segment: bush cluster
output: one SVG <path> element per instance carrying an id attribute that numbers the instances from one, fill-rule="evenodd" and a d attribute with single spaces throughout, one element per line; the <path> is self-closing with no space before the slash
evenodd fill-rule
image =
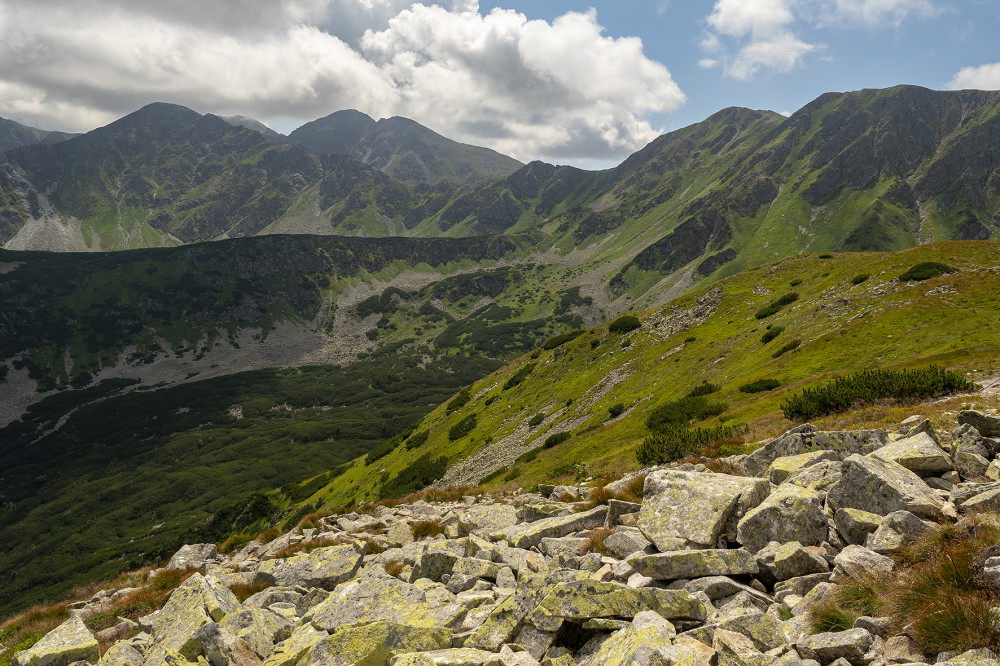
<path id="1" fill-rule="evenodd" d="M 575 330 L 555 336 L 549 339 L 543 344 L 543 348 L 547 350 L 552 350 L 576 338 L 585 333 L 585 330 Z"/>
<path id="2" fill-rule="evenodd" d="M 446 413 L 449 414 L 459 409 L 468 403 L 471 399 L 472 395 L 468 387 L 458 393 L 446 406 Z"/>
<path id="3" fill-rule="evenodd" d="M 525 365 L 512 376 L 504 385 L 504 390 L 510 389 L 518 385 L 526 379 L 537 365 L 537 362 L 532 362 Z"/>
<path id="4" fill-rule="evenodd" d="M 956 269 L 946 264 L 939 262 L 922 262 L 913 266 L 897 278 L 900 282 L 917 281 L 922 281 L 950 273 L 956 272 Z"/>
<path id="5" fill-rule="evenodd" d="M 739 390 L 744 393 L 758 393 L 773 390 L 781 386 L 780 381 L 773 379 L 768 378 L 764 379 L 760 379 L 740 386 Z"/>
<path id="6" fill-rule="evenodd" d="M 432 459 L 429 454 L 425 454 L 412 463 L 395 477 L 383 486 L 380 492 L 380 498 L 401 497 L 410 493 L 415 492 L 444 476 L 448 467 L 449 459 L 446 455 Z"/>
<path id="7" fill-rule="evenodd" d="M 617 403 L 609 407 L 609 414 L 610 418 L 615 418 L 621 415 L 625 410 L 625 405 L 622 403 Z"/>
<path id="8" fill-rule="evenodd" d="M 536 413 L 528 422 L 528 427 L 534 427 L 540 424 L 544 419 L 544 415 L 541 413 Z"/>
<path id="9" fill-rule="evenodd" d="M 773 315 L 780 311 L 785 306 L 799 299 L 799 294 L 796 292 L 791 292 L 784 295 L 758 310 L 754 315 L 756 319 L 760 320 Z"/>
<path id="10" fill-rule="evenodd" d="M 572 438 L 572 433 L 567 431 L 554 434 L 547 437 L 543 444 L 543 449 L 549 449 Z"/>
<path id="11" fill-rule="evenodd" d="M 450 428 L 448 434 L 449 441 L 454 441 L 462 438 L 468 435 L 476 428 L 477 424 L 476 414 L 474 413 L 467 416 Z"/>
<path id="12" fill-rule="evenodd" d="M 703 380 L 703 382 L 697 386 L 688 394 L 688 397 L 695 397 L 707 395 L 718 392 L 721 387 Z"/>
<path id="13" fill-rule="evenodd" d="M 424 430 L 411 436 L 406 440 L 405 445 L 407 450 L 411 450 L 419 447 L 428 441 L 429 431 Z"/>
<path id="14" fill-rule="evenodd" d="M 635 315 L 624 315 L 611 322 L 609 326 L 609 331 L 615 333 L 624 334 L 641 327 L 641 322 Z"/>
<path id="15" fill-rule="evenodd" d="M 860 284 L 866 281 L 870 278 L 870 273 L 861 273 L 851 278 L 850 282 L 854 285 Z"/>
<path id="16" fill-rule="evenodd" d="M 793 396 L 780 406 L 786 418 L 803 421 L 825 415 L 843 412 L 857 405 L 884 399 L 907 400 L 921 400 L 959 392 L 976 390 L 977 386 L 957 373 L 933 366 L 924 369 L 902 370 L 865 370 L 833 381 L 815 389 L 804 389 L 802 393 Z"/>
<path id="17" fill-rule="evenodd" d="M 647 419 L 647 426 L 651 431 L 666 430 L 681 427 L 686 427 L 695 421 L 699 421 L 723 413 L 729 406 L 723 402 L 712 402 L 703 396 L 687 396 L 678 400 L 666 403 L 653 410 Z"/>
<path id="18" fill-rule="evenodd" d="M 773 326 L 765 331 L 761 338 L 762 344 L 766 344 L 774 339 L 784 331 L 784 327 L 778 326 Z"/>
<path id="19" fill-rule="evenodd" d="M 773 358 L 778 358 L 784 354 L 797 348 L 801 345 L 801 339 L 795 339 L 786 344 L 780 348 L 772 354 Z"/>
<path id="20" fill-rule="evenodd" d="M 747 428 L 741 425 L 731 426 L 720 425 L 710 428 L 698 428 L 676 427 L 662 428 L 649 435 L 636 449 L 636 458 L 641 465 L 655 465 L 674 461 L 694 454 L 709 445 L 720 440 L 740 440 Z"/>

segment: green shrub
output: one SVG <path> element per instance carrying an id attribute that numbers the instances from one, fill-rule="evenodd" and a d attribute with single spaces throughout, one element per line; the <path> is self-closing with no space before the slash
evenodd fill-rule
<path id="1" fill-rule="evenodd" d="M 576 338 L 585 333 L 585 330 L 575 330 L 555 336 L 549 339 L 543 344 L 543 348 L 547 350 L 552 350 Z"/>
<path id="2" fill-rule="evenodd" d="M 869 370 L 858 372 L 846 377 L 841 377 L 817 389 L 804 389 L 802 393 L 793 396 L 780 405 L 785 417 L 791 420 L 806 420 L 825 415 L 843 412 L 857 405 L 883 399 L 906 400 L 923 400 L 953 393 L 978 390 L 977 386 L 961 375 L 935 366 L 929 368 L 897 371 L 891 370 Z"/>
<path id="3" fill-rule="evenodd" d="M 518 468 L 513 468 L 502 478 L 506 482 L 512 481 L 521 476 L 522 474 L 522 470 Z"/>
<path id="4" fill-rule="evenodd" d="M 495 470 L 482 478 L 479 482 L 480 485 L 483 485 L 497 478 L 503 474 L 506 470 L 504 468 L 500 468 Z"/>
<path id="5" fill-rule="evenodd" d="M 729 406 L 723 402 L 711 402 L 703 396 L 687 397 L 678 400 L 666 403 L 653 410 L 647 419 L 647 427 L 651 430 L 665 430 L 689 426 L 692 422 L 702 420 L 723 413 Z"/>
<path id="6" fill-rule="evenodd" d="M 548 436 L 545 440 L 542 448 L 549 449 L 572 438 L 572 433 L 567 431 L 558 433 Z"/>
<path id="7" fill-rule="evenodd" d="M 516 459 L 515 463 L 527 463 L 531 462 L 535 460 L 542 449 L 542 447 L 537 447 L 522 454 Z"/>
<path id="8" fill-rule="evenodd" d="M 421 446 L 428 441 L 429 431 L 425 430 L 413 435 L 406 440 L 405 445 L 407 450 L 411 450 Z"/>
<path id="9" fill-rule="evenodd" d="M 789 286 L 794 287 L 799 285 L 803 283 L 803 279 L 792 279 L 794 280 L 790 281 Z"/>
<path id="10" fill-rule="evenodd" d="M 833 258 L 833 255 L 828 253 L 823 253 L 825 254 L 820 254 L 819 257 L 821 259 L 828 259 Z"/>
<path id="11" fill-rule="evenodd" d="M 922 281 L 950 273 L 956 272 L 956 269 L 946 264 L 938 262 L 922 262 L 913 266 L 897 278 L 900 282 L 917 281 Z"/>
<path id="12" fill-rule="evenodd" d="M 774 339 L 784 331 L 784 327 L 778 326 L 773 326 L 765 331 L 761 338 L 762 344 L 766 344 Z"/>
<path id="13" fill-rule="evenodd" d="M 536 366 L 538 362 L 532 362 L 527 364 L 517 371 L 504 385 L 504 390 L 507 390 L 517 386 L 528 377 Z"/>
<path id="14" fill-rule="evenodd" d="M 544 415 L 541 413 L 536 413 L 528 422 L 528 427 L 534 427 L 541 423 L 544 419 Z"/>
<path id="15" fill-rule="evenodd" d="M 466 388 L 461 391 L 447 404 L 446 413 L 450 414 L 467 404 L 472 398 L 469 388 Z"/>
<path id="16" fill-rule="evenodd" d="M 799 347 L 801 343 L 801 339 L 797 339 L 791 341 L 782 347 L 772 354 L 773 358 L 778 358 L 784 354 L 795 349 Z"/>
<path id="17" fill-rule="evenodd" d="M 489 397 L 484 401 L 484 405 L 486 406 L 490 406 L 500 398 L 500 394 L 496 394 Z"/>
<path id="18" fill-rule="evenodd" d="M 658 429 L 648 436 L 636 449 L 636 458 L 641 465 L 656 465 L 674 461 L 694 454 L 709 445 L 720 440 L 731 440 L 738 439 L 746 432 L 746 426 L 717 426 L 705 429 L 699 428 L 690 429 L 676 426 Z"/>
<path id="19" fill-rule="evenodd" d="M 624 334 L 641 327 L 641 322 L 635 315 L 624 315 L 611 322 L 609 326 L 609 331 L 615 333 Z"/>
<path id="20" fill-rule="evenodd" d="M 625 405 L 622 403 L 617 403 L 609 407 L 608 411 L 611 418 L 615 418 L 621 415 L 625 410 Z"/>
<path id="21" fill-rule="evenodd" d="M 373 448 L 366 456 L 366 465 L 370 465 L 392 452 L 400 444 L 401 438 L 397 436 Z"/>
<path id="22" fill-rule="evenodd" d="M 412 463 L 389 482 L 384 485 L 380 491 L 380 498 L 400 497 L 416 491 L 444 476 L 448 466 L 449 458 L 444 456 L 432 459 L 429 454 L 425 454 Z"/>
<path id="23" fill-rule="evenodd" d="M 861 273 L 851 278 L 850 282 L 854 285 L 860 284 L 866 281 L 870 278 L 870 273 Z"/>
<path id="24" fill-rule="evenodd" d="M 721 387 L 703 380 L 702 383 L 694 388 L 688 395 L 688 397 L 696 397 L 711 394 L 719 391 Z"/>
<path id="25" fill-rule="evenodd" d="M 781 386 L 780 381 L 773 379 L 760 379 L 740 386 L 739 390 L 744 393 L 756 393 L 773 390 Z"/>
<path id="26" fill-rule="evenodd" d="M 755 318 L 759 320 L 766 318 L 775 314 L 781 310 L 786 305 L 798 300 L 799 294 L 795 292 L 791 292 L 784 295 L 758 310 L 755 314 Z"/>
<path id="27" fill-rule="evenodd" d="M 449 441 L 454 441 L 462 438 L 468 435 L 476 428 L 477 424 L 476 414 L 474 413 L 467 416 L 450 428 L 448 434 Z"/>
<path id="28" fill-rule="evenodd" d="M 688 343 L 696 341 L 697 338 L 694 336 L 689 336 L 683 341 L 686 343 Z"/>

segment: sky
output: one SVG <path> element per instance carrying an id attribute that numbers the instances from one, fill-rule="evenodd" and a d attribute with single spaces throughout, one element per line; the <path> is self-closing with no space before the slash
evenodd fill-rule
<path id="1" fill-rule="evenodd" d="M 438 4 L 391 0 L 0 0 L 0 116 L 43 129 L 82 132 L 107 124 L 154 101 L 179 103 L 202 113 L 251 116 L 286 134 L 303 123 L 351 107 L 377 118 L 406 115 L 450 138 L 495 149 L 525 162 L 536 159 L 591 168 L 611 167 L 662 133 L 699 122 L 724 107 L 741 106 L 789 114 L 825 92 L 913 84 L 935 89 L 1000 89 L 1000 5 L 997 0 L 594 0 L 584 3 L 553 0 L 439 0 Z"/>

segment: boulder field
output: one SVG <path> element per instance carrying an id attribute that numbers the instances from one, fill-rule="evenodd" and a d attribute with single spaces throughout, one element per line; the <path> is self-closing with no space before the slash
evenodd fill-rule
<path id="1" fill-rule="evenodd" d="M 822 432 L 810 425 L 798 426 L 748 455 L 725 458 L 724 474 L 693 464 L 646 469 L 641 504 L 612 499 L 605 506 L 557 500 L 585 497 L 587 488 L 540 486 L 542 492 L 505 497 L 468 496 L 451 503 L 416 502 L 326 517 L 321 527 L 286 534 L 266 544 L 251 542 L 232 555 L 221 555 L 212 544 L 185 545 L 164 568 L 196 569 L 157 612 L 92 635 L 82 619 L 103 608 L 118 592 L 102 591 L 29 649 L 14 654 L 14 666 L 102 665 L 373 666 L 658 666 L 875 665 L 899 663 L 1000 664 L 990 650 L 925 655 L 906 634 L 893 635 L 887 618 L 862 617 L 847 631 L 812 633 L 807 620 L 809 608 L 851 577 L 895 568 L 891 555 L 937 523 L 959 520 L 964 513 L 1000 510 L 1000 418 L 964 410 L 945 447 L 929 422 L 913 419 L 896 433 L 881 431 Z M 263 588 L 241 602 L 230 588 L 249 585 Z M 437 535 L 414 540 L 414 525 L 434 525 Z M 612 492 L 621 491 L 634 479 L 625 478 L 606 487 Z"/>

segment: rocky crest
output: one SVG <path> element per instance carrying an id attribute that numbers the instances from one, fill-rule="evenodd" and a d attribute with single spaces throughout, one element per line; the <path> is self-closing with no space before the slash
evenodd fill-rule
<path id="1" fill-rule="evenodd" d="M 844 581 L 871 571 L 892 571 L 895 562 L 888 557 L 936 523 L 953 521 L 970 512 L 1000 510 L 1000 440 L 981 433 L 1000 433 L 1000 417 L 963 410 L 947 445 L 926 420 L 909 419 L 897 434 L 880 431 L 822 432 L 810 425 L 798 426 L 748 455 L 723 459 L 728 470 L 748 472 L 747 476 L 713 472 L 703 464 L 647 470 L 641 504 L 615 499 L 594 507 L 578 501 L 588 488 L 544 486 L 506 501 L 468 495 L 457 502 L 430 504 L 424 501 L 326 517 L 321 527 L 287 534 L 265 544 L 253 541 L 231 556 L 221 556 L 213 544 L 186 545 L 169 562 L 166 569 L 200 569 L 175 590 L 161 610 L 92 635 L 82 620 L 134 590 L 102 591 L 31 648 L 14 655 L 16 665 L 263 664 L 274 666 L 334 664 L 565 666 L 642 664 L 863 666 L 906 663 L 999 664 L 1000 658 L 987 650 L 925 656 L 905 634 L 893 635 L 886 618 L 861 617 L 850 630 L 812 634 L 806 617 L 810 609 Z M 229 588 L 248 585 L 264 588 L 241 603 Z M 625 478 L 605 488 L 621 492 L 636 478 Z M 985 570 L 1000 586 L 1000 567 L 989 568 Z M 415 540 L 430 525 L 440 534 Z M 97 641 L 112 645 L 100 658 Z"/>

